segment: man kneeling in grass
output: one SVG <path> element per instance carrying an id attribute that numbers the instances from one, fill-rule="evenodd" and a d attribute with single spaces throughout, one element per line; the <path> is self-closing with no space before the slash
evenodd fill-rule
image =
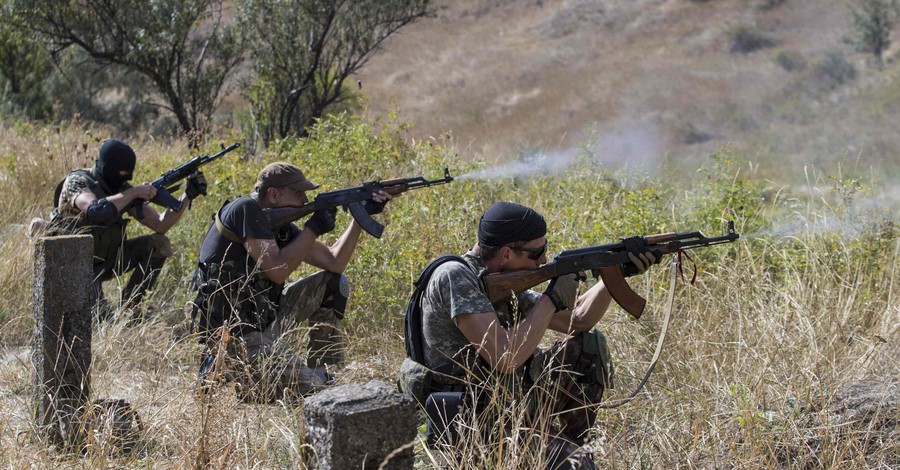
<path id="1" fill-rule="evenodd" d="M 253 193 L 225 204 L 219 211 L 201 246 L 194 315 L 199 317 L 199 330 L 208 347 L 201 362 L 200 379 L 202 385 L 223 375 L 240 383 L 243 398 L 265 403 L 284 397 L 285 393 L 294 398 L 317 391 L 330 381 L 328 369 L 343 363 L 343 342 L 340 327 L 349 294 L 348 280 L 342 273 L 348 264 L 360 238 L 361 226 L 354 220 L 333 245 L 329 246 L 317 239 L 335 228 L 336 209 L 322 209 L 312 214 L 301 229 L 292 223 L 279 227 L 271 228 L 263 209 L 306 205 L 309 201 L 306 192 L 319 187 L 307 179 L 299 168 L 289 163 L 279 162 L 268 165 L 260 173 Z M 309 323 L 309 350 L 305 361 L 287 345 L 284 336 L 292 327 L 303 322 Z M 369 214 L 380 213 L 391 196 L 379 190 L 364 206 Z M 289 276 L 304 262 L 321 269 L 318 273 L 287 284 Z"/>
<path id="2" fill-rule="evenodd" d="M 519 441 L 538 434 L 547 468 L 595 468 L 590 454 L 579 451 L 596 419 L 596 407 L 605 388 L 611 386 L 612 366 L 604 336 L 598 331 L 592 331 L 613 300 L 601 281 L 577 298 L 577 279 L 574 274 L 553 279 L 543 293 L 527 290 L 499 304 L 491 305 L 481 277 L 493 273 L 535 269 L 548 262 L 545 219 L 531 208 L 503 201 L 490 207 L 480 219 L 477 245 L 463 257 L 440 264 L 431 274 L 417 307 L 421 318 L 421 332 L 407 330 L 408 341 L 421 342 L 423 364 L 407 357 L 401 369 L 400 387 L 424 406 L 429 417 L 429 443 L 450 445 L 458 455 L 481 438 L 491 443 L 508 436 L 511 429 L 531 431 L 515 431 Z M 543 352 L 538 346 L 548 329 L 571 335 Z M 641 274 L 656 261 L 650 252 L 637 256 L 629 255 Z M 463 414 L 456 418 L 469 426 L 454 426 L 453 419 L 456 411 Z M 460 438 L 465 431 L 475 431 L 475 435 Z"/>

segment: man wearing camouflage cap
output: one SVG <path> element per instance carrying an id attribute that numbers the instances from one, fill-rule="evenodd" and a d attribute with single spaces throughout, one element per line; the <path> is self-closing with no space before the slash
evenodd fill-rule
<path id="1" fill-rule="evenodd" d="M 500 202 L 491 206 L 480 219 L 477 244 L 460 259 L 443 262 L 432 272 L 419 303 L 422 330 L 418 335 L 407 330 L 408 339 L 417 337 L 424 363 L 407 358 L 401 368 L 400 388 L 425 407 L 429 418 L 429 441 L 458 445 L 458 430 L 442 424 L 451 422 L 453 410 L 468 408 L 464 419 L 470 420 L 472 407 L 478 416 L 477 425 L 484 436 L 504 424 L 511 403 L 497 403 L 497 399 L 526 396 L 529 404 L 526 425 L 540 430 L 543 423 L 553 423 L 542 435 L 546 443 L 548 468 L 595 468 L 591 457 L 579 451 L 596 417 L 595 404 L 600 402 L 604 388 L 611 386 L 612 366 L 603 334 L 593 329 L 613 300 L 601 281 L 577 297 L 578 280 L 574 274 L 553 279 L 543 293 L 527 290 L 500 304 L 490 304 L 481 276 L 494 273 L 536 269 L 547 262 L 547 226 L 543 217 L 531 208 L 510 202 Z M 542 352 L 538 347 L 548 329 L 567 334 L 569 338 Z M 657 260 L 648 253 L 631 259 L 641 273 Z M 512 392 L 497 393 L 498 387 Z"/>
<path id="2" fill-rule="evenodd" d="M 161 214 L 146 202 L 156 197 L 156 188 L 147 183 L 136 186 L 130 184 L 136 164 L 136 154 L 129 145 L 117 139 L 109 139 L 102 144 L 94 168 L 71 171 L 58 187 L 50 222 L 50 229 L 59 233 L 90 233 L 94 240 L 94 283 L 101 319 L 106 319 L 112 315 L 112 309 L 104 300 L 102 283 L 133 270 L 122 296 L 122 308 L 133 308 L 139 305 L 148 289 L 153 286 L 166 259 L 172 255 L 172 247 L 165 233 L 179 220 L 190 205 L 189 201 L 206 193 L 206 179 L 200 171 L 189 177 L 181 201 L 186 201 L 178 212 L 168 209 Z M 156 233 L 128 239 L 125 235 L 128 220 L 123 217 L 126 213 Z M 135 211 L 136 200 L 143 205 L 141 218 Z"/>
<path id="3" fill-rule="evenodd" d="M 202 340 L 209 346 L 201 361 L 200 384 L 207 386 L 220 379 L 238 381 L 243 398 L 266 403 L 284 397 L 295 398 L 318 390 L 330 381 L 329 368 L 343 363 L 343 347 L 340 327 L 349 294 L 348 279 L 343 274 L 358 243 L 361 229 L 355 219 L 331 247 L 317 239 L 335 228 L 336 209 L 327 209 L 314 212 L 301 228 L 292 223 L 279 227 L 270 227 L 263 209 L 303 205 L 310 202 L 306 192 L 318 188 L 293 163 L 277 162 L 268 165 L 259 173 L 253 194 L 225 203 L 218 213 L 201 246 L 196 286 L 199 293 L 193 304 Z M 308 351 L 305 362 L 287 343 L 289 330 L 308 323 Z M 365 206 L 370 215 L 380 213 L 391 195 L 379 191 Z M 304 263 L 322 269 L 318 273 L 290 283 L 287 278 Z"/>

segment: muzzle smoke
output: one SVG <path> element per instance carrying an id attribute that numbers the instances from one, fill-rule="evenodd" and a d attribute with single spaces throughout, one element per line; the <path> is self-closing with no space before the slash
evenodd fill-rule
<path id="1" fill-rule="evenodd" d="M 504 178 L 519 178 L 537 175 L 558 175 L 575 162 L 580 152 L 576 149 L 567 149 L 567 150 L 545 153 L 527 156 L 498 166 L 486 168 L 464 174 L 456 178 L 460 180 L 470 179 L 475 180 L 488 180 Z"/>
<path id="2" fill-rule="evenodd" d="M 900 212 L 900 187 L 895 186 L 872 197 L 855 199 L 837 207 L 824 204 L 819 208 L 810 208 L 806 214 L 796 213 L 792 219 L 770 228 L 747 235 L 753 236 L 779 238 L 816 236 L 827 233 L 839 233 L 843 239 L 855 239 L 868 232 L 890 229 L 889 225 L 900 223 L 898 216 Z"/>

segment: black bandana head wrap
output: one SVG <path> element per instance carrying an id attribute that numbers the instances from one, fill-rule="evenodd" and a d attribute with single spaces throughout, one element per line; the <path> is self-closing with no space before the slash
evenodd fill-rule
<path id="1" fill-rule="evenodd" d="M 491 206 L 484 214 L 479 222 L 478 235 L 479 244 L 487 246 L 497 247 L 520 241 L 529 241 L 540 238 L 546 235 L 547 226 L 543 217 L 532 209 L 521 205 L 509 202 L 498 202 Z"/>
<path id="2" fill-rule="evenodd" d="M 119 140 L 111 139 L 104 142 L 100 149 L 98 157 L 93 172 L 95 176 L 103 180 L 110 189 L 116 192 L 120 191 L 126 182 L 132 178 L 134 169 L 136 164 L 136 156 L 133 150 L 126 144 Z M 121 171 L 126 171 L 125 175 L 121 175 Z"/>

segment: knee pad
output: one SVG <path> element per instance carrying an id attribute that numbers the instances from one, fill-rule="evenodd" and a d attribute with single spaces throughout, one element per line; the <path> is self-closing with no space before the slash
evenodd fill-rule
<path id="1" fill-rule="evenodd" d="M 576 369 L 582 369 L 578 371 L 584 375 L 582 381 L 589 383 L 596 383 L 600 384 L 607 389 L 613 389 L 614 368 L 606 339 L 602 333 L 596 330 L 592 330 L 581 334 L 582 340 L 582 345 L 581 356 Z"/>
<path id="2" fill-rule="evenodd" d="M 349 280 L 344 274 L 339 274 L 335 273 L 327 283 L 322 307 L 334 309 L 339 320 L 343 318 L 350 293 Z"/>
<path id="3" fill-rule="evenodd" d="M 165 259 L 172 256 L 174 253 L 170 240 L 164 235 L 158 233 L 150 235 L 148 242 L 149 247 L 152 251 L 152 257 Z"/>

